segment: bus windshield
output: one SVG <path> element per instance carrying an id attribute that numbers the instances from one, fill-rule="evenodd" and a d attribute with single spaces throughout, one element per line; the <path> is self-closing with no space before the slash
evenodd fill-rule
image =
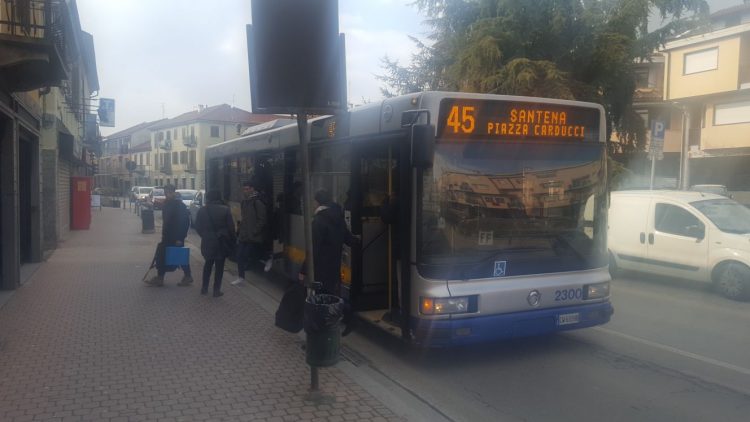
<path id="1" fill-rule="evenodd" d="M 420 274 L 432 278 L 466 279 L 535 274 L 590 269 L 606 266 L 606 167 L 604 163 L 604 146 L 598 143 L 484 142 L 441 141 L 436 147 L 433 169 L 424 170 L 420 192 L 418 231 L 418 261 Z"/>

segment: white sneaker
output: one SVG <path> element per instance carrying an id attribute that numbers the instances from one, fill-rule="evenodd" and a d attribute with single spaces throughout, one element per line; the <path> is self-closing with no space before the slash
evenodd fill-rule
<path id="1" fill-rule="evenodd" d="M 265 262 L 264 271 L 264 272 L 268 272 L 271 270 L 273 263 L 273 259 L 269 259 Z"/>
<path id="2" fill-rule="evenodd" d="M 230 283 L 231 285 L 235 285 L 236 286 L 241 284 L 245 282 L 246 280 L 243 278 L 238 278 Z"/>

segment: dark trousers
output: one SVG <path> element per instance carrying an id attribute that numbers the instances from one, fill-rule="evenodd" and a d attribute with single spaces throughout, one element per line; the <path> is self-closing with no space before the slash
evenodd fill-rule
<path id="1" fill-rule="evenodd" d="M 259 266 L 259 259 L 266 259 L 263 255 L 263 248 L 262 244 L 253 242 L 239 242 L 237 249 L 237 257 L 238 276 L 244 279 L 246 270 L 256 268 Z"/>
<path id="2" fill-rule="evenodd" d="M 207 291 L 209 286 L 212 268 L 215 264 L 215 272 L 213 288 L 214 292 L 218 292 L 221 290 L 225 261 L 225 259 L 206 259 L 203 267 L 202 288 L 203 291 Z"/>

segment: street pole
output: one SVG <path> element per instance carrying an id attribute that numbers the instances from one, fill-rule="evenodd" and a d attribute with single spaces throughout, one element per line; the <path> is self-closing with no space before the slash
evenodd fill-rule
<path id="1" fill-rule="evenodd" d="M 311 295 L 315 280 L 314 270 L 312 237 L 311 222 L 312 199 L 310 182 L 309 155 L 309 140 L 307 132 L 307 114 L 303 111 L 297 112 L 297 121 L 300 143 L 303 185 L 303 223 L 305 239 L 305 260 L 307 279 L 307 284 L 311 289 L 309 294 Z M 311 377 L 310 388 L 313 393 L 319 391 L 319 376 L 317 367 L 311 365 Z"/>
<path id="2" fill-rule="evenodd" d="M 652 149 L 651 154 L 651 163 L 650 184 L 650 190 L 654 190 L 655 176 L 655 169 L 656 155 L 654 151 Z"/>
<path id="3" fill-rule="evenodd" d="M 689 165 L 689 155 L 690 133 L 691 122 L 690 109 L 686 107 L 683 110 L 683 135 L 684 139 L 682 151 L 683 151 L 682 160 L 683 160 L 682 167 L 681 190 L 687 190 L 690 188 Z"/>

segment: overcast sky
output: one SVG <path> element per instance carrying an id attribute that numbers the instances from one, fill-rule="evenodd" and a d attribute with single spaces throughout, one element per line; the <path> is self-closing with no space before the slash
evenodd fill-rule
<path id="1" fill-rule="evenodd" d="M 250 0 L 77 0 L 82 28 L 94 36 L 100 87 L 99 97 L 114 98 L 116 102 L 116 128 L 101 128 L 104 136 L 142 122 L 171 117 L 196 109 L 199 104 L 214 105 L 225 103 L 250 110 L 250 100 L 245 25 L 251 23 Z M 339 0 L 340 31 L 346 34 L 348 88 L 349 102 L 356 104 L 381 98 L 379 88 L 381 84 L 374 76 L 381 73 L 380 60 L 385 55 L 407 64 L 415 48 L 408 35 L 424 38 L 428 29 L 420 23 L 425 19 L 410 4 L 414 0 Z M 741 0 L 708 0 L 712 11 L 741 3 Z"/>
<path id="2" fill-rule="evenodd" d="M 251 23 L 250 0 L 77 0 L 82 28 L 94 36 L 101 97 L 114 98 L 116 102 L 116 128 L 102 128 L 102 134 L 106 135 L 145 121 L 174 116 L 197 108 L 198 104 L 216 105 L 224 102 L 250 111 L 250 100 L 245 25 Z M 382 73 L 379 60 L 386 55 L 407 64 L 414 48 L 407 35 L 423 37 L 427 31 L 419 24 L 422 20 L 415 7 L 408 5 L 412 0 L 339 0 L 340 31 L 346 34 L 348 88 L 349 102 L 357 104 L 367 100 L 380 100 L 380 84 L 373 75 Z"/>

